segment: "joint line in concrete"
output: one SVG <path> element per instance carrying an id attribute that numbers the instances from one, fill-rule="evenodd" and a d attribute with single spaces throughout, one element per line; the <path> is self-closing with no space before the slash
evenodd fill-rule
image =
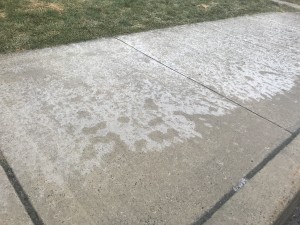
<path id="1" fill-rule="evenodd" d="M 293 141 L 300 133 L 300 128 L 299 128 L 294 132 L 278 146 L 272 151 L 258 164 L 243 178 L 241 180 L 238 184 L 239 185 L 235 186 L 228 192 L 205 213 L 195 222 L 194 221 L 193 225 L 202 225 L 206 222 L 229 200 L 241 189 L 259 172 L 279 153 Z"/>
<path id="2" fill-rule="evenodd" d="M 18 197 L 26 211 L 31 220 L 34 225 L 44 225 L 44 223 L 32 204 L 28 196 L 20 183 L 14 173 L 13 170 L 7 161 L 0 148 L 0 164 L 4 171 L 5 171 L 6 175 L 14 189 Z"/>
<path id="3" fill-rule="evenodd" d="M 133 46 L 122 40 L 117 37 L 114 38 L 137 51 L 141 53 L 147 57 L 162 65 L 167 68 L 180 75 L 203 87 L 220 96 L 240 107 L 257 116 L 269 122 L 278 127 L 291 134 L 292 134 L 292 132 L 282 126 L 271 120 L 259 114 L 243 105 L 232 99 L 224 95 L 202 83 L 174 69 L 167 65 L 152 57 L 138 49 Z"/>

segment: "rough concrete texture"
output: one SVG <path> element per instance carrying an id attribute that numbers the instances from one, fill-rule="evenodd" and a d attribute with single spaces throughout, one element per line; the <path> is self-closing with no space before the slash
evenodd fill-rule
<path id="1" fill-rule="evenodd" d="M 175 73 L 120 42 L 116 40 L 102 40 L 83 44 L 31 52 L 20 55 L 5 56 L 1 62 L 1 119 L 1 145 L 5 155 L 17 174 L 40 214 L 47 224 L 67 223 L 72 224 L 145 224 L 150 223 L 165 224 L 188 224 L 193 222 L 199 215 L 210 207 L 246 173 L 260 161 L 283 140 L 288 137 L 288 133 L 264 120 L 240 108 L 210 91 Z"/>
<path id="2" fill-rule="evenodd" d="M 300 202 L 299 204 L 294 210 L 292 214 L 288 220 L 287 221 L 285 225 L 299 225 L 300 223 Z"/>
<path id="3" fill-rule="evenodd" d="M 14 190 L 6 176 L 6 175 L 2 168 L 0 166 L 0 224 L 3 225 L 32 225 L 31 221 L 29 217 L 25 211 Z"/>
<path id="4" fill-rule="evenodd" d="M 283 150 L 252 179 L 218 211 L 214 215 L 205 225 L 219 225 L 224 224 L 237 225 L 248 225 L 252 224 L 261 225 L 273 224 L 277 222 L 282 213 L 299 191 L 300 183 L 300 137 L 298 137 L 287 147 Z"/>
<path id="5" fill-rule="evenodd" d="M 288 13 L 280 14 L 267 14 L 256 16 L 242 17 L 213 22 L 181 26 L 164 30 L 159 30 L 118 37 L 123 41 L 146 54 L 196 81 L 208 86 L 254 111 L 291 131 L 295 131 L 295 124 L 300 124 L 300 100 L 299 78 L 300 74 L 300 18 L 298 13 Z M 287 22 L 282 22 L 286 18 Z"/>
<path id="6" fill-rule="evenodd" d="M 23 53 L 0 56 L 0 147 L 34 206 L 46 224 L 191 224 L 209 209 L 243 177 L 283 141 L 290 136 L 289 132 L 166 67 L 116 39 L 104 39 L 95 41 Z M 217 85 L 223 93 L 250 106 L 274 106 L 275 111 L 266 116 L 271 119 L 278 118 L 276 122 L 289 127 L 296 126 L 299 116 L 297 97 L 298 68 L 295 64 L 298 57 L 293 46 L 285 51 L 288 57 L 282 63 L 271 57 L 270 52 L 259 46 L 237 39 L 210 28 L 206 23 L 132 35 L 132 39 L 142 41 L 139 35 L 144 38 L 144 46 L 154 49 L 160 49 L 175 68 L 186 66 L 195 79 L 199 77 Z M 156 41 L 151 44 L 151 37 L 164 39 L 161 46 Z M 286 32 L 287 39 L 297 38 L 295 32 Z M 226 54 L 231 55 L 232 59 L 227 58 Z M 205 71 L 200 77 L 196 75 Z"/>

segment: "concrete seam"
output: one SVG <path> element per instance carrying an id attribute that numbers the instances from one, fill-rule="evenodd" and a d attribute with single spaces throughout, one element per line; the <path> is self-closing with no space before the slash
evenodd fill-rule
<path id="1" fill-rule="evenodd" d="M 243 105 L 232 99 L 224 95 L 202 83 L 180 72 L 176 70 L 154 58 L 143 52 L 131 45 L 122 40 L 117 37 L 115 37 L 115 39 L 121 42 L 139 52 L 158 63 L 184 77 L 201 86 L 222 97 L 240 107 L 257 116 L 269 122 L 278 127 L 291 134 L 293 133 L 275 122 L 257 113 Z"/>
<path id="2" fill-rule="evenodd" d="M 195 222 L 191 225 L 202 225 L 206 223 L 217 211 L 241 189 L 259 172 L 277 155 L 295 139 L 300 133 L 300 128 L 299 128 L 294 132 L 278 146 L 272 151 L 258 164 L 241 179 L 241 181 L 228 192 L 217 202 L 207 211 Z"/>
<path id="3" fill-rule="evenodd" d="M 34 225 L 44 225 L 44 223 L 32 204 L 27 194 L 23 188 L 21 184 L 15 175 L 12 168 L 11 168 L 0 148 L 0 164 L 4 171 L 5 171 L 6 175 L 19 199 L 21 202 L 31 220 Z"/>

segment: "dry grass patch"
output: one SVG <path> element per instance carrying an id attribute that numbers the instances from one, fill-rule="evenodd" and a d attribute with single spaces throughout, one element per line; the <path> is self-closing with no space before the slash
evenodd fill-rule
<path id="1" fill-rule="evenodd" d="M 6 13 L 4 11 L 0 10 L 0 19 L 2 19 L 6 18 Z"/>
<path id="2" fill-rule="evenodd" d="M 201 9 L 207 10 L 210 6 L 206 4 L 201 4 L 197 6 Z"/>
<path id="3" fill-rule="evenodd" d="M 41 11 L 52 10 L 61 13 L 65 10 L 64 9 L 63 5 L 56 3 L 50 3 L 37 0 L 30 0 L 26 6 L 25 12 L 26 11 L 33 11 L 37 10 Z"/>

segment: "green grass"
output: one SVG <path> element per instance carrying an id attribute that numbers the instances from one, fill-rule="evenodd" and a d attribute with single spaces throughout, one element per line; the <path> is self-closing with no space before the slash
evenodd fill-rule
<path id="1" fill-rule="evenodd" d="M 270 0 L 43 0 L 0 0 L 0 53 L 5 53 L 45 47 L 93 39 L 103 37 L 134 32 L 183 24 L 219 19 L 253 13 L 288 10 L 287 8 L 271 2 Z"/>

